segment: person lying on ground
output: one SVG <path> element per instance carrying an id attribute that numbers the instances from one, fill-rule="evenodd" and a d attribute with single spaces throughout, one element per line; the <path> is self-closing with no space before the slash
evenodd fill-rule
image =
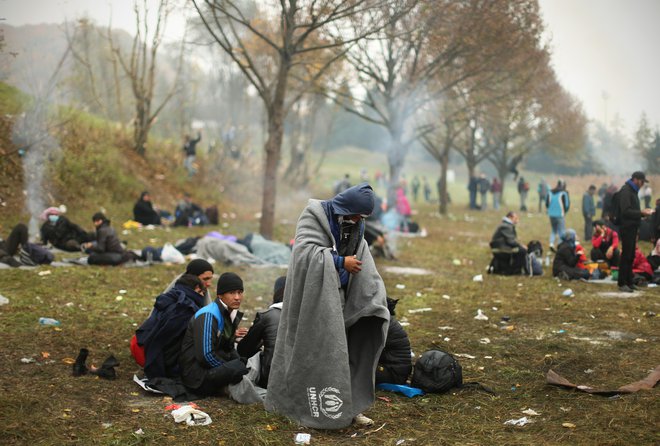
<path id="1" fill-rule="evenodd" d="M 246 335 L 238 343 L 237 350 L 240 356 L 245 358 L 249 358 L 260 352 L 260 373 L 257 385 L 263 388 L 267 388 L 270 371 L 283 302 L 284 289 L 286 284 L 286 277 L 282 276 L 277 279 L 275 283 L 272 303 L 266 311 L 257 313 L 252 325 Z"/>
<path id="2" fill-rule="evenodd" d="M 390 313 L 390 319 L 385 346 L 380 356 L 376 371 L 375 380 L 376 384 L 381 383 L 401 384 L 405 385 L 412 371 L 412 354 L 410 341 L 406 332 L 399 322 L 395 317 L 395 308 L 398 300 L 392 299 L 388 297 L 387 302 L 388 309 Z"/>
<path id="3" fill-rule="evenodd" d="M 53 207 L 49 207 L 41 214 L 41 218 L 45 221 L 41 227 L 40 232 L 42 242 L 45 246 L 49 243 L 54 247 L 65 251 L 74 252 L 80 251 L 82 243 L 93 241 L 95 238 L 95 233 L 89 233 L 76 224 L 71 222 L 68 218 L 63 215 L 59 208 Z"/>
<path id="4" fill-rule="evenodd" d="M 584 254 L 583 249 L 576 249 L 576 232 L 572 229 L 567 229 L 561 237 L 562 242 L 558 245 L 556 254 L 553 263 L 553 276 L 558 277 L 563 280 L 568 280 L 589 279 L 589 271 L 578 267 L 581 258 Z"/>
<path id="5" fill-rule="evenodd" d="M 124 249 L 115 231 L 110 225 L 111 223 L 103 213 L 97 212 L 91 217 L 96 230 L 96 241 L 83 243 L 81 246 L 89 256 L 88 259 L 88 264 L 93 265 L 110 265 L 115 266 L 138 258 L 133 253 Z"/>
<path id="6" fill-rule="evenodd" d="M 235 348 L 235 340 L 246 335 L 247 329 L 237 328 L 243 316 L 239 310 L 244 292 L 242 279 L 235 273 L 228 272 L 222 274 L 218 280 L 216 300 L 196 312 L 189 322 L 183 341 L 179 360 L 183 384 L 196 394 L 202 396 L 224 394 L 228 385 L 237 384 L 248 371 Z"/>
<path id="7" fill-rule="evenodd" d="M 10 265 L 12 267 L 18 267 L 22 265 L 14 256 L 18 253 L 21 246 L 27 244 L 28 240 L 28 227 L 24 224 L 17 224 L 12 230 L 10 234 L 6 240 L 3 240 L 0 236 L 0 262 Z"/>
<path id="8" fill-rule="evenodd" d="M 606 261 L 609 267 L 618 266 L 620 257 L 619 242 L 619 237 L 616 231 L 606 225 L 605 221 L 599 219 L 593 222 L 594 232 L 592 239 L 592 243 L 591 260 L 595 261 L 602 260 Z"/>
<path id="9" fill-rule="evenodd" d="M 162 225 L 162 214 L 153 205 L 149 191 L 143 191 L 134 206 L 133 210 L 134 220 L 144 225 Z"/>
<path id="10" fill-rule="evenodd" d="M 136 331 L 131 343 L 131 351 L 138 364 L 144 367 L 144 371 L 149 380 L 159 377 L 176 378 L 180 375 L 179 359 L 183 338 L 189 322 L 196 312 L 205 305 L 205 299 L 206 287 L 197 275 L 190 274 L 183 274 L 176 282 L 173 288 L 161 294 L 156 298 L 152 312 Z M 139 358 L 143 359 L 140 364 Z"/>

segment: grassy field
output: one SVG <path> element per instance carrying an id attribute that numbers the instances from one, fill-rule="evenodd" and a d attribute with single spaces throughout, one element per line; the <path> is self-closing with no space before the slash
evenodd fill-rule
<path id="1" fill-rule="evenodd" d="M 349 428 L 339 431 L 318 431 L 300 427 L 255 405 L 245 407 L 223 398 L 200 400 L 197 404 L 213 418 L 213 424 L 202 428 L 177 425 L 164 409 L 168 399 L 144 394 L 131 380 L 138 368 L 131 359 L 127 344 L 137 325 L 146 318 L 155 297 L 182 268 L 172 264 L 145 268 L 53 267 L 44 266 L 31 270 L 0 270 L 0 293 L 11 302 L 0 307 L 0 359 L 2 423 L 0 429 L 0 444 L 49 445 L 53 444 L 112 445 L 152 444 L 291 445 L 296 432 L 311 432 L 313 445 L 391 445 L 638 444 L 660 444 L 657 421 L 660 410 L 656 389 L 611 399 L 546 386 L 544 374 L 550 367 L 574 383 L 614 388 L 643 378 L 660 363 L 658 318 L 647 314 L 660 312 L 657 289 L 649 289 L 626 298 L 606 297 L 600 293 L 616 291 L 613 285 L 561 283 L 546 274 L 539 278 L 486 276 L 485 271 L 489 258 L 487 243 L 502 214 L 496 211 L 467 212 L 463 205 L 454 205 L 450 217 L 437 216 L 434 205 L 418 204 L 416 219 L 428 232 L 428 238 L 397 239 L 398 260 L 377 262 L 390 296 L 399 299 L 398 318 L 409 323 L 407 329 L 416 355 L 434 347 L 475 358 L 460 357 L 465 381 L 478 381 L 495 389 L 496 396 L 473 390 L 411 398 L 381 391 L 367 415 L 376 420 L 373 428 Z M 273 282 L 283 269 L 230 268 L 246 280 L 246 322 L 268 304 Z M 112 352 L 119 360 L 118 379 L 112 382 L 87 376 L 74 378 L 68 361 L 83 347 L 90 349 L 89 363 L 99 364 Z M 184 229 L 133 232 L 124 236 L 130 247 L 159 244 L 205 231 Z M 550 224 L 544 214 L 524 214 L 518 231 L 522 240 L 540 239 L 546 244 Z M 293 235 L 295 220 L 304 202 L 300 196 L 276 229 L 282 240 Z M 257 221 L 227 220 L 222 232 L 240 234 L 257 229 Z M 409 276 L 386 273 L 387 266 L 427 268 L 432 275 Z M 523 410 L 531 408 L 540 414 L 524 427 L 505 426 L 504 421 L 524 417 Z M 59 328 L 38 325 L 38 317 L 52 317 L 62 321 Z M 581 228 L 581 218 L 570 212 L 567 226 Z M 479 308 L 489 316 L 488 322 L 473 319 Z M 464 187 L 456 185 L 452 195 L 462 197 Z M 563 297 L 562 292 L 570 286 L 575 296 Z M 484 282 L 471 281 L 476 274 L 484 274 Z M 35 358 L 35 363 L 22 363 L 21 358 Z M 433 311 L 409 312 L 426 306 Z"/>

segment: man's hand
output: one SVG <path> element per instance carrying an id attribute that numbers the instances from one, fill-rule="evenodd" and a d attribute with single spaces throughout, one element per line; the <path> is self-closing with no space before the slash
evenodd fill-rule
<path id="1" fill-rule="evenodd" d="M 248 334 L 248 330 L 249 332 L 248 328 L 242 327 L 237 329 L 236 328 L 235 334 L 236 338 L 241 338 Z"/>
<path id="2" fill-rule="evenodd" d="M 361 267 L 362 261 L 358 260 L 356 256 L 348 256 L 344 258 L 344 269 L 350 273 L 355 274 L 361 271 Z"/>
<path id="3" fill-rule="evenodd" d="M 644 208 L 646 209 L 642 209 L 641 212 L 643 216 L 648 216 L 652 215 L 655 211 L 654 209 L 650 208 Z"/>
<path id="4" fill-rule="evenodd" d="M 610 246 L 605 253 L 605 257 L 606 257 L 609 259 L 611 259 L 614 254 L 614 247 Z"/>

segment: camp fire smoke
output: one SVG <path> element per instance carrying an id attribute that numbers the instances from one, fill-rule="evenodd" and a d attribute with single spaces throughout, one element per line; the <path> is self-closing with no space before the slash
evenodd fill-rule
<path id="1" fill-rule="evenodd" d="M 11 139 L 21 155 L 24 173 L 24 191 L 27 210 L 31 216 L 29 224 L 29 232 L 32 239 L 37 235 L 39 226 L 39 216 L 46 206 L 46 192 L 47 184 L 46 173 L 48 164 L 59 152 L 59 144 L 50 133 L 48 123 L 48 108 L 45 100 L 36 100 L 33 106 L 21 115 L 14 126 Z"/>

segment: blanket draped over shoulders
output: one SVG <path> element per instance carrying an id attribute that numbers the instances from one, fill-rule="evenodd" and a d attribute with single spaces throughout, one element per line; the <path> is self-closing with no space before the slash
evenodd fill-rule
<path id="1" fill-rule="evenodd" d="M 267 410 L 280 413 L 307 427 L 327 429 L 339 429 L 350 425 L 354 417 L 371 406 L 375 400 L 374 385 L 377 362 L 384 345 L 389 321 L 384 283 L 377 271 L 366 242 L 362 239 L 356 255 L 362 262 L 362 272 L 352 275 L 345 293 L 340 287 L 338 274 L 333 261 L 332 251 L 335 244 L 328 220 L 320 201 L 311 199 L 298 221 L 294 246 L 287 275 L 283 307 L 274 354 L 265 404 Z"/>

